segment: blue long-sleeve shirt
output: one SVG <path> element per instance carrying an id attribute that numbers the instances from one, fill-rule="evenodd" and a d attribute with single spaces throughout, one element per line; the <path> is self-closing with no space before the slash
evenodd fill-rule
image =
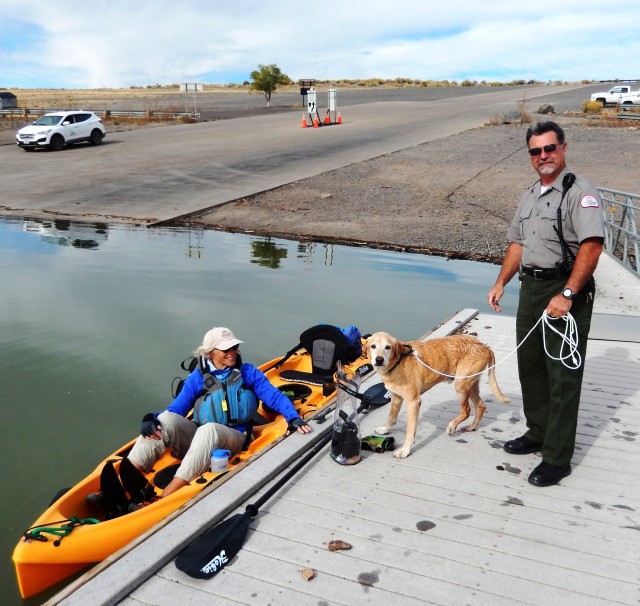
<path id="1" fill-rule="evenodd" d="M 295 410 L 292 401 L 285 395 L 271 384 L 263 372 L 251 364 L 243 363 L 240 370 L 244 384 L 252 390 L 258 399 L 283 416 L 287 422 L 300 416 Z M 204 387 L 204 379 L 200 368 L 196 368 L 186 378 L 182 389 L 178 395 L 168 407 L 167 410 L 186 417 L 193 408 Z M 247 427 L 233 427 L 239 431 L 244 432 Z"/>

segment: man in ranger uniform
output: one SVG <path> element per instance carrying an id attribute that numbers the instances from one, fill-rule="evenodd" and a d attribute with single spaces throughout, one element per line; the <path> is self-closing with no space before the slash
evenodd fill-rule
<path id="1" fill-rule="evenodd" d="M 308 433 L 312 429 L 298 414 L 289 398 L 271 384 L 262 371 L 250 364 L 241 362 L 238 349 L 241 343 L 228 328 L 216 327 L 206 333 L 202 343 L 194 352 L 200 363 L 187 377 L 179 394 L 163 413 L 147 413 L 142 420 L 141 433 L 128 456 L 129 460 L 140 470 L 148 473 L 167 447 L 182 461 L 172 480 L 164 489 L 161 497 L 165 497 L 188 484 L 209 468 L 211 451 L 219 448 L 238 453 L 250 442 L 253 418 L 260 400 L 285 417 L 290 431 L 296 430 L 301 433 Z M 185 417 L 193 410 L 193 422 Z"/>
<path id="2" fill-rule="evenodd" d="M 530 474 L 528 481 L 535 486 L 552 486 L 571 473 L 570 463 L 574 450 L 582 379 L 595 290 L 593 274 L 603 247 L 604 225 L 601 200 L 595 186 L 567 170 L 565 156 L 567 146 L 562 128 L 553 121 L 532 125 L 525 135 L 532 166 L 540 178 L 523 195 L 507 235 L 509 242 L 497 280 L 488 294 L 488 303 L 497 312 L 501 311 L 499 304 L 505 286 L 516 273 L 520 272 L 521 288 L 516 320 L 516 335 L 518 344 L 518 370 L 528 431 L 523 436 L 504 443 L 504 450 L 511 454 L 522 455 L 542 451 L 542 461 Z M 569 312 L 576 322 L 578 345 L 574 360 L 560 360 L 562 340 Z M 542 323 L 522 342 L 544 313 L 548 315 L 549 323 L 560 335 Z M 562 355 L 569 349 L 565 343 Z"/>

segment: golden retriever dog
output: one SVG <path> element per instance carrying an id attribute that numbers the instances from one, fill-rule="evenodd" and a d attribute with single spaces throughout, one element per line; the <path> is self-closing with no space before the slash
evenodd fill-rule
<path id="1" fill-rule="evenodd" d="M 461 407 L 460 415 L 450 422 L 446 430 L 448 434 L 453 434 L 461 423 L 470 417 L 470 399 L 475 408 L 475 416 L 472 422 L 460 430 L 465 431 L 475 431 L 483 416 L 486 407 L 480 396 L 479 385 L 480 375 L 488 366 L 488 380 L 493 393 L 502 403 L 510 403 L 510 399 L 502 394 L 495 376 L 495 356 L 491 349 L 474 337 L 463 335 L 456 335 L 424 341 L 401 342 L 386 332 L 376 332 L 366 340 L 366 350 L 370 360 L 391 395 L 390 410 L 386 424 L 376 429 L 376 433 L 386 435 L 395 424 L 403 402 L 407 403 L 407 432 L 403 446 L 393 452 L 395 457 L 404 458 L 408 456 L 414 443 L 422 394 L 442 381 L 453 382 Z"/>

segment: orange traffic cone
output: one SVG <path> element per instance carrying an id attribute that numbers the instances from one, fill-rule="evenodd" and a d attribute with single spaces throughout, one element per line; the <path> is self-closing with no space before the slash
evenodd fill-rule
<path id="1" fill-rule="evenodd" d="M 302 120 L 302 128 L 308 128 L 307 120 L 305 115 L 303 113 Z"/>
<path id="2" fill-rule="evenodd" d="M 324 123 L 325 125 L 329 125 L 331 124 L 331 120 L 329 112 L 327 112 L 324 118 Z"/>
<path id="3" fill-rule="evenodd" d="M 313 122 L 313 127 L 315 128 L 319 128 L 319 121 L 317 115 L 317 113 L 314 117 Z"/>
<path id="4" fill-rule="evenodd" d="M 342 124 L 342 120 L 340 112 L 338 112 L 336 123 L 338 124 Z"/>

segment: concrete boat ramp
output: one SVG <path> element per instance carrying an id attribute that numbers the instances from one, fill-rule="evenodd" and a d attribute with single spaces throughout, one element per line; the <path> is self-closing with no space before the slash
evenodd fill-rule
<path id="1" fill-rule="evenodd" d="M 489 344 L 496 352 L 498 382 L 513 403 L 502 405 L 490 393 L 484 377 L 481 384 L 488 410 L 478 431 L 447 436 L 444 429 L 458 411 L 452 386 L 442 383 L 424 396 L 414 452 L 406 459 L 363 451 L 363 460 L 355 466 L 339 466 L 328 456 L 328 446 L 262 507 L 238 556 L 211 580 L 195 580 L 181 572 L 173 565 L 176 554 L 205 530 L 256 500 L 282 471 L 331 429 L 332 423 L 314 424 L 312 437 L 294 434 L 215 491 L 189 503 L 177 516 L 86 573 L 45 604 L 51 606 L 122 605 L 126 606 L 192 604 L 245 605 L 432 604 L 443 605 L 638 605 L 640 598 L 640 279 L 604 254 L 597 272 L 598 294 L 586 365 L 573 473 L 558 485 L 542 489 L 529 485 L 527 476 L 540 460 L 539 455 L 513 456 L 502 451 L 503 442 L 525 432 L 516 364 L 515 318 L 464 309 L 427 336 L 439 336 L 461 328 Z M 382 423 L 388 411 L 382 407 L 361 416 L 361 432 L 366 436 Z M 326 545 L 335 538 L 350 543 L 351 550 L 331 552 Z M 402 412 L 393 434 L 398 442 L 403 436 L 405 417 Z M 300 572 L 309 568 L 316 576 L 307 581 Z"/>

